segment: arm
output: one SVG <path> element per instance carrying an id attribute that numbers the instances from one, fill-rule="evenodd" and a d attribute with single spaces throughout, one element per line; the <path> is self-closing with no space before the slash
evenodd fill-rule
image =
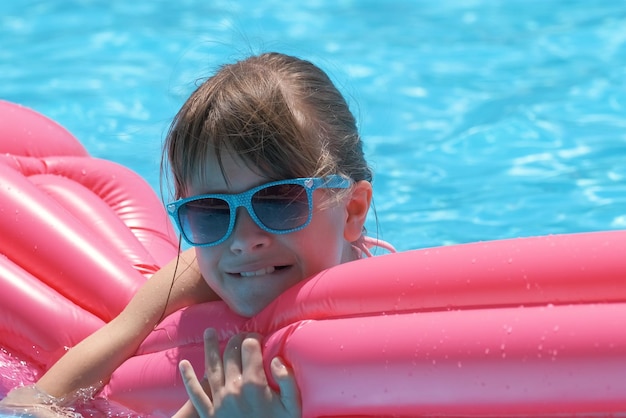
<path id="1" fill-rule="evenodd" d="M 197 303 L 218 299 L 217 295 L 211 290 L 201 276 L 196 263 L 194 250 L 190 249 L 180 255 L 174 285 L 172 282 L 177 260 L 173 260 L 152 276 L 137 292 L 123 311 L 110 322 L 75 346 L 69 351 L 43 375 L 36 385 L 42 391 L 56 397 L 62 397 L 79 389 L 106 382 L 116 368 L 133 354 L 141 343 L 152 330 L 159 320 L 182 307 Z"/>

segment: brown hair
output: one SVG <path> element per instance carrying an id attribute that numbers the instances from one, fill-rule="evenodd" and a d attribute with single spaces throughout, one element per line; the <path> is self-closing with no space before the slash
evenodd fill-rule
<path id="1" fill-rule="evenodd" d="M 221 166 L 220 154 L 226 150 L 239 155 L 248 166 L 271 178 L 278 179 L 324 176 L 330 174 L 342 174 L 356 181 L 363 180 L 371 181 L 372 173 L 365 160 L 355 120 L 344 98 L 324 72 L 308 61 L 278 53 L 265 53 L 222 67 L 196 89 L 182 107 L 174 119 L 165 142 L 165 151 L 173 178 L 175 198 L 187 197 L 187 185 L 203 177 L 207 152 L 215 153 Z"/>

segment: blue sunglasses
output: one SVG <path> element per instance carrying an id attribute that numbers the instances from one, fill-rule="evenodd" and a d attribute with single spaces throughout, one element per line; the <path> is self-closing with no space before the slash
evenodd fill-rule
<path id="1" fill-rule="evenodd" d="M 237 208 L 244 207 L 252 219 L 261 229 L 274 234 L 285 234 L 305 228 L 311 221 L 313 205 L 312 196 L 314 190 L 336 188 L 345 189 L 351 186 L 351 180 L 338 175 L 332 175 L 322 178 L 304 178 L 276 181 L 264 184 L 238 194 L 205 194 L 178 200 L 167 205 L 167 210 L 175 221 L 185 241 L 192 246 L 212 246 L 224 242 L 231 234 L 234 228 Z"/>

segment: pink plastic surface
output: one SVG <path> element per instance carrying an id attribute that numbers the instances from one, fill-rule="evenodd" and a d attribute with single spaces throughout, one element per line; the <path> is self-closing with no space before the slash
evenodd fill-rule
<path id="1" fill-rule="evenodd" d="M 45 368 L 68 348 L 74 345 L 120 312 L 140 285 L 153 273 L 177 254 L 176 236 L 158 198 L 146 182 L 133 172 L 115 163 L 90 157 L 79 142 L 67 131 L 54 122 L 31 110 L 11 103 L 0 101 L 0 254 L 0 346 L 13 351 Z"/>
<path id="2" fill-rule="evenodd" d="M 238 331 L 256 331 L 266 336 L 264 357 L 267 365 L 274 355 L 282 355 L 293 368 L 301 392 L 304 416 L 626 416 L 626 238 L 626 231 L 606 232 L 512 239 L 418 250 L 378 257 L 337 266 L 290 289 L 255 318 L 247 320 L 233 314 L 220 302 L 192 306 L 169 316 L 144 342 L 137 353 L 118 369 L 100 395 L 149 415 L 168 415 L 187 399 L 176 365 L 183 357 L 191 360 L 200 376 L 203 372 L 202 331 L 207 327 L 217 327 L 223 342 Z M 114 316 L 149 275 L 176 254 L 175 238 L 158 199 L 141 179 L 118 165 L 88 157 L 70 134 L 34 112 L 0 101 L 0 128 L 10 123 L 51 125 L 37 128 L 0 130 L 0 251 L 0 346 L 32 360 L 33 367 L 45 369 L 63 352 Z M 33 131 L 54 137 L 33 140 Z M 8 135 L 26 135 L 26 141 L 4 138 Z"/>

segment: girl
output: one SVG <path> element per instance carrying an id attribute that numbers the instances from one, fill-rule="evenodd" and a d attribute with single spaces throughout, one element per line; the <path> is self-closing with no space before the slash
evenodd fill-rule
<path id="1" fill-rule="evenodd" d="M 149 279 L 119 316 L 69 351 L 35 384 L 38 390 L 56 397 L 64 397 L 80 388 L 92 386 L 107 380 L 115 369 L 130 356 L 164 316 L 191 304 L 221 299 L 235 312 L 244 316 L 254 316 L 289 287 L 327 268 L 368 255 L 369 242 L 363 235 L 365 221 L 372 197 L 371 172 L 364 159 L 361 142 L 354 119 L 345 100 L 324 72 L 309 62 L 277 53 L 266 53 L 223 67 L 192 94 L 176 116 L 166 140 L 165 149 L 177 200 L 167 206 L 185 241 L 193 246 Z M 283 417 L 300 416 L 299 393 L 292 373 L 279 358 L 273 359 L 271 369 L 280 391 L 270 389 L 263 369 L 260 340 L 258 335 L 237 335 L 230 340 L 222 357 L 214 330 L 205 332 L 206 372 L 202 382 L 198 381 L 188 361 L 181 361 L 180 368 L 190 399 L 175 416 L 254 416 Z M 16 400 L 19 394 L 12 393 L 6 401 Z"/>

